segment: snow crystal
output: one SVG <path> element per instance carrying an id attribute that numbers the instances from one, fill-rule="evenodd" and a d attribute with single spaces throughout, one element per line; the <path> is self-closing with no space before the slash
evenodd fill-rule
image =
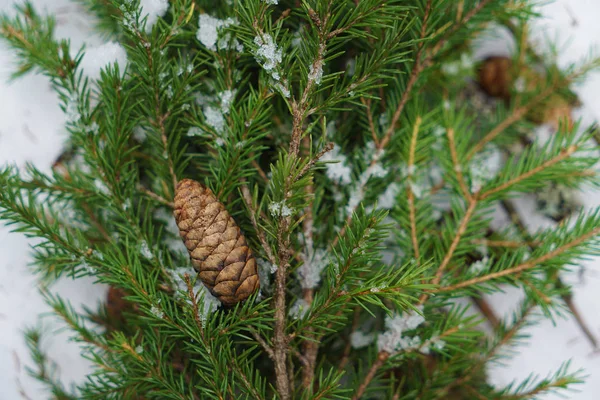
<path id="1" fill-rule="evenodd" d="M 217 298 L 212 295 L 206 286 L 202 283 L 200 279 L 196 279 L 193 288 L 194 296 L 199 300 L 198 304 L 199 306 L 198 315 L 203 323 L 205 321 L 209 314 L 217 310 L 221 303 Z M 188 294 L 188 289 L 186 281 L 184 279 L 185 275 L 187 274 L 193 282 L 194 278 L 197 274 L 192 268 L 185 267 L 181 267 L 173 270 L 168 270 L 175 290 L 175 299 L 185 299 L 188 304 L 192 304 Z"/>
<path id="2" fill-rule="evenodd" d="M 141 0 L 139 5 L 140 9 L 140 13 L 142 17 L 146 17 L 146 32 L 149 33 L 151 32 L 153 27 L 159 19 L 161 17 L 165 15 L 169 7 L 169 3 L 168 0 Z"/>
<path id="3" fill-rule="evenodd" d="M 152 251 L 150 249 L 147 242 L 144 240 L 143 239 L 140 245 L 140 253 L 144 258 L 148 259 L 152 259 L 153 257 Z"/>
<path id="4" fill-rule="evenodd" d="M 151 313 L 158 318 L 162 319 L 164 316 L 164 312 L 158 307 L 153 305 L 150 310 Z"/>
<path id="5" fill-rule="evenodd" d="M 437 350 L 439 351 L 443 349 L 445 346 L 446 342 L 438 337 L 434 338 L 433 337 L 430 341 L 431 345 Z"/>
<path id="6" fill-rule="evenodd" d="M 225 120 L 222 113 L 220 109 L 206 104 L 203 108 L 204 115 L 206 124 L 214 128 L 216 132 L 220 134 L 224 132 L 225 128 Z"/>
<path id="7" fill-rule="evenodd" d="M 309 70 L 308 79 L 310 81 L 314 81 L 316 85 L 319 85 L 321 82 L 323 74 L 323 67 L 324 63 L 320 60 L 317 60 L 309 66 Z"/>
<path id="8" fill-rule="evenodd" d="M 346 63 L 346 74 L 349 76 L 353 76 L 355 72 L 356 68 L 356 59 L 354 58 L 350 58 L 352 59 L 348 59 Z"/>
<path id="9" fill-rule="evenodd" d="M 187 133 L 187 136 L 191 137 L 198 136 L 203 136 L 204 133 L 202 129 L 194 126 L 195 127 L 190 127 Z"/>
<path id="10" fill-rule="evenodd" d="M 331 262 L 328 252 L 322 249 L 314 251 L 310 247 L 306 254 L 302 254 L 303 264 L 298 269 L 298 273 L 300 280 L 301 287 L 304 289 L 314 289 L 319 285 L 321 278 L 321 273 L 326 266 Z"/>
<path id="11" fill-rule="evenodd" d="M 110 195 L 110 192 L 108 188 L 105 184 L 101 179 L 95 179 L 94 182 L 94 184 L 98 192 L 105 195 Z"/>
<path id="12" fill-rule="evenodd" d="M 524 92 L 526 88 L 526 84 L 525 79 L 521 76 L 515 81 L 514 86 L 515 90 L 520 93 Z"/>
<path id="13" fill-rule="evenodd" d="M 475 262 L 471 264 L 468 270 L 469 272 L 474 274 L 478 274 L 488 269 L 489 265 L 489 261 L 490 261 L 488 256 L 484 256 L 482 259 Z"/>
<path id="14" fill-rule="evenodd" d="M 199 28 L 197 32 L 197 39 L 206 47 L 210 50 L 215 51 L 217 50 L 216 44 L 219 38 L 219 30 L 226 28 L 234 24 L 235 22 L 232 18 L 228 18 L 225 20 L 221 20 L 213 17 L 207 14 L 201 14 L 199 17 Z"/>
<path id="15" fill-rule="evenodd" d="M 99 79 L 101 75 L 101 70 L 110 64 L 116 63 L 118 65 L 121 72 L 124 70 L 127 64 L 127 54 L 124 48 L 117 42 L 110 42 L 94 47 L 90 47 L 86 49 L 83 57 L 79 66 L 90 79 Z"/>
<path id="16" fill-rule="evenodd" d="M 363 348 L 370 345 L 374 341 L 375 337 L 374 333 L 365 333 L 361 331 L 354 331 L 350 336 L 350 343 L 353 349 L 358 349 Z"/>
<path id="17" fill-rule="evenodd" d="M 266 4 L 271 5 L 277 5 L 279 0 L 263 0 Z"/>
<path id="18" fill-rule="evenodd" d="M 268 34 L 262 34 L 262 36 L 257 36 L 254 38 L 254 42 L 258 47 L 255 54 L 256 61 L 260 64 L 265 71 L 272 73 L 274 79 L 278 81 L 279 77 L 275 70 L 282 59 L 282 52 L 277 46 L 272 37 Z"/>
<path id="19" fill-rule="evenodd" d="M 66 99 L 65 112 L 67 118 L 67 122 L 75 124 L 81 119 L 81 114 L 80 116 L 79 109 L 78 98 L 77 94 L 73 93 Z"/>
<path id="20" fill-rule="evenodd" d="M 285 98 L 289 98 L 290 96 L 290 90 L 281 83 L 279 81 L 275 86 Z"/>
<path id="21" fill-rule="evenodd" d="M 379 209 L 391 209 L 395 206 L 397 197 L 400 191 L 401 187 L 398 183 L 393 183 L 388 185 L 385 191 L 379 196 L 377 201 L 377 205 Z"/>
<path id="22" fill-rule="evenodd" d="M 231 105 L 236 93 L 236 90 L 226 90 L 220 93 L 219 93 L 218 97 L 220 98 L 221 104 L 221 109 L 223 114 L 227 114 L 229 112 Z"/>
<path id="23" fill-rule="evenodd" d="M 493 145 L 489 145 L 481 152 L 475 155 L 469 167 L 471 182 L 471 193 L 478 193 L 484 185 L 495 178 L 502 168 L 503 164 L 502 155 L 499 149 Z"/>
<path id="24" fill-rule="evenodd" d="M 260 284 L 260 288 L 261 292 L 263 291 L 270 291 L 271 283 L 271 274 L 275 273 L 278 268 L 276 264 L 273 264 L 268 261 L 263 259 L 257 258 L 258 272 Z"/>
<path id="25" fill-rule="evenodd" d="M 280 202 L 271 202 L 268 207 L 270 212 L 272 216 L 277 217 L 287 217 L 291 215 L 292 214 L 292 210 L 285 204 L 285 200 Z"/>
<path id="26" fill-rule="evenodd" d="M 141 354 L 143 353 L 143 347 L 141 345 L 137 345 L 139 346 L 136 346 L 135 351 L 136 353 Z"/>
<path id="27" fill-rule="evenodd" d="M 330 163 L 326 164 L 326 174 L 330 180 L 343 185 L 346 185 L 350 183 L 352 179 L 352 170 L 347 164 L 347 157 L 341 153 L 339 145 L 334 145 L 334 148 L 330 151 L 324 154 L 321 159 L 323 161 L 338 161 L 338 163 Z"/>
<path id="28" fill-rule="evenodd" d="M 385 324 L 386 330 L 383 334 L 379 335 L 377 343 L 380 351 L 385 351 L 392 354 L 402 350 L 411 350 L 417 348 L 421 345 L 421 339 L 417 336 L 411 338 L 403 336 L 403 332 L 415 329 L 425 321 L 424 317 L 414 311 L 405 314 L 396 314 L 386 317 Z"/>
<path id="29" fill-rule="evenodd" d="M 295 319 L 300 319 L 304 317 L 307 313 L 310 307 L 310 305 L 303 299 L 298 299 L 290 309 L 289 312 L 289 316 Z"/>

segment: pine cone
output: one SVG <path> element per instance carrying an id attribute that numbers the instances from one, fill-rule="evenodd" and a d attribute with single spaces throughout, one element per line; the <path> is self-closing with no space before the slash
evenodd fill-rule
<path id="1" fill-rule="evenodd" d="M 481 87 L 485 93 L 492 97 L 497 97 L 506 100 L 510 99 L 510 93 L 513 79 L 510 75 L 512 62 L 510 58 L 498 56 L 493 56 L 488 58 L 480 65 L 478 73 L 478 80 Z"/>
<path id="2" fill-rule="evenodd" d="M 215 196 L 210 189 L 195 181 L 188 179 L 184 179 L 178 183 L 175 196 L 175 208 L 174 215 L 182 238 L 189 253 L 194 267 L 199 273 L 199 277 L 212 293 L 225 305 L 233 305 L 246 299 L 259 288 L 259 280 L 256 261 L 240 229 L 223 205 Z"/>

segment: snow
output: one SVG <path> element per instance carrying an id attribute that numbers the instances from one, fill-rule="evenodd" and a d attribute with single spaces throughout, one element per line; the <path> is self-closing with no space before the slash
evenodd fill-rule
<path id="1" fill-rule="evenodd" d="M 222 134 L 225 129 L 225 120 L 221 110 L 218 108 L 209 105 L 205 105 L 203 108 L 204 118 L 205 116 L 205 121 L 209 126 L 213 127 L 218 134 Z"/>
<path id="2" fill-rule="evenodd" d="M 264 33 L 263 34 L 254 38 L 254 42 L 258 47 L 255 53 L 256 60 L 262 67 L 265 71 L 271 73 L 274 80 L 279 80 L 280 76 L 276 70 L 282 59 L 282 50 L 278 48 L 272 37 L 268 34 Z"/>
<path id="3" fill-rule="evenodd" d="M 30 246 L 36 242 L 18 234 L 11 234 L 9 228 L 0 227 L 0 384 L 3 400 L 21 400 L 21 387 L 31 399 L 48 399 L 46 389 L 26 374 L 25 367 L 33 365 L 23 338 L 23 330 L 38 323 L 40 315 L 50 310 L 36 289 L 36 281 L 28 267 L 31 257 Z M 44 172 L 49 172 L 51 164 L 60 154 L 67 134 L 64 128 L 66 117 L 59 107 L 59 102 L 44 76 L 34 75 L 9 83 L 8 79 L 15 61 L 4 44 L 0 43 L 0 151 L 0 164 L 12 163 L 22 167 L 27 162 L 32 162 Z M 600 359 L 582 335 L 572 317 L 555 321 L 542 320 L 540 324 L 525 330 L 531 337 L 524 346 L 518 347 L 514 358 L 490 369 L 489 378 L 496 386 L 501 387 L 532 372 L 544 376 L 558 368 L 565 359 L 572 359 L 572 370 L 583 368 L 588 377 L 585 383 L 576 387 L 580 391 L 567 394 L 571 400 L 595 400 L 600 392 Z M 546 20 L 531 29 L 530 33 L 543 44 L 542 36 L 560 39 L 559 62 L 562 66 L 588 55 L 589 49 L 600 42 L 600 26 L 597 22 L 600 12 L 600 3 L 590 0 L 557 0 L 542 7 Z M 68 331 L 52 333 L 61 326 L 52 317 L 44 317 L 43 324 L 48 334 L 43 341 L 43 347 L 58 365 L 61 378 L 65 383 L 82 382 L 91 370 L 89 361 L 81 358 L 79 345 L 70 340 Z M 70 37 L 74 49 L 86 41 L 89 49 L 101 46 L 104 42 L 101 37 L 92 35 L 93 22 L 68 0 L 32 0 L 33 4 L 58 14 L 57 37 Z M 596 335 L 600 337 L 600 294 L 598 290 L 600 283 L 600 263 L 596 257 L 583 262 L 585 268 L 583 278 L 579 280 L 577 271 L 562 277 L 574 286 L 574 301 Z M 62 279 L 52 289 L 70 300 L 79 311 L 83 305 L 93 309 L 105 296 L 106 288 L 84 277 L 75 284 L 69 279 Z M 585 105 L 579 116 L 583 118 L 584 125 L 600 118 L 600 73 L 592 73 L 576 91 Z M 518 210 L 532 228 L 554 226 L 538 212 L 534 199 L 526 199 L 518 203 Z M 506 288 L 504 292 L 489 297 L 497 313 L 503 315 L 513 310 L 520 297 L 518 290 Z M 587 209 L 600 205 L 599 193 L 590 190 L 581 197 Z M 0 0 L 0 11 L 12 13 L 12 6 L 21 0 Z M 431 338 L 431 348 L 444 345 L 443 341 Z M 499 53 L 488 46 L 480 55 Z M 543 395 L 540 400 L 559 399 L 557 395 Z M 443 127 L 437 130 L 443 135 Z M 569 38 L 569 46 L 564 45 Z"/>
<path id="4" fill-rule="evenodd" d="M 127 54 L 124 48 L 119 43 L 113 42 L 109 42 L 98 46 L 91 46 L 86 48 L 84 56 L 81 62 L 80 67 L 86 75 L 91 79 L 100 79 L 101 74 L 101 70 L 110 64 L 117 64 L 121 73 L 125 70 L 127 63 Z"/>
<path id="5" fill-rule="evenodd" d="M 277 5 L 279 0 L 263 0 L 266 4 L 271 5 Z"/>
<path id="6" fill-rule="evenodd" d="M 292 306 L 289 311 L 289 316 L 295 319 L 300 319 L 304 317 L 307 313 L 310 308 L 310 305 L 303 299 L 297 299 Z"/>
<path id="7" fill-rule="evenodd" d="M 159 19 L 161 17 L 165 15 L 169 7 L 169 3 L 168 0 L 141 0 L 140 3 L 141 16 L 147 18 L 145 28 L 147 33 L 151 32 L 153 27 Z"/>
<path id="8" fill-rule="evenodd" d="M 347 157 L 340 151 L 340 147 L 336 144 L 333 149 L 322 156 L 321 161 L 328 162 L 326 165 L 326 174 L 331 181 L 345 185 L 351 183 L 352 179 L 352 170 L 347 163 Z"/>
<path id="9" fill-rule="evenodd" d="M 322 79 L 323 73 L 323 64 L 324 64 L 322 60 L 317 60 L 309 66 L 309 70 L 308 79 L 310 81 L 314 81 L 315 84 L 318 85 L 320 84 Z"/>
<path id="10" fill-rule="evenodd" d="M 370 345 L 375 339 L 375 334 L 371 333 L 365 333 L 361 331 L 354 331 L 350 336 L 350 341 L 352 348 L 357 349 L 363 348 Z"/>
<path id="11" fill-rule="evenodd" d="M 180 267 L 173 270 L 168 270 L 175 290 L 175 295 L 176 299 L 184 299 L 188 304 L 192 304 L 191 300 L 189 297 L 187 284 L 184 278 L 186 273 L 194 284 L 193 291 L 199 306 L 198 315 L 202 322 L 206 321 L 207 317 L 221 306 L 221 302 L 216 297 L 212 295 L 207 287 L 202 283 L 200 279 L 194 279 L 197 275 L 196 271 L 190 267 Z"/>
<path id="12" fill-rule="evenodd" d="M 323 249 L 317 249 L 315 252 L 311 247 L 306 254 L 302 254 L 303 264 L 298 269 L 298 274 L 301 286 L 304 289 L 313 289 L 317 287 L 321 280 L 321 273 L 326 266 L 330 264 L 330 258 L 328 252 Z"/>
<path id="13" fill-rule="evenodd" d="M 292 215 L 292 211 L 290 207 L 286 205 L 285 201 L 280 201 L 282 202 L 271 202 L 268 207 L 270 214 L 275 217 L 287 217 L 291 215 Z"/>
<path id="14" fill-rule="evenodd" d="M 385 332 L 379 335 L 377 339 L 377 344 L 379 351 L 384 351 L 391 354 L 395 354 L 401 351 L 412 350 L 421 347 L 421 340 L 419 336 L 410 337 L 405 335 L 405 331 L 412 331 L 425 322 L 425 318 L 421 315 L 414 311 L 400 314 L 397 313 L 391 316 L 387 316 L 385 320 Z"/>
<path id="15" fill-rule="evenodd" d="M 228 18 L 224 21 L 206 14 L 201 14 L 199 17 L 199 28 L 197 32 L 197 39 L 206 47 L 210 50 L 215 51 L 217 50 L 216 44 L 219 38 L 219 31 L 236 23 L 232 18 Z"/>

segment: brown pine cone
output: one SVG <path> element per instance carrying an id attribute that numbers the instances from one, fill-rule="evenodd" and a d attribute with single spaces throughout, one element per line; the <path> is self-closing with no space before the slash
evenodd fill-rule
<path id="1" fill-rule="evenodd" d="M 259 288 L 259 280 L 256 261 L 240 229 L 223 205 L 216 197 L 211 190 L 198 182 L 188 179 L 184 179 L 178 183 L 175 196 L 175 206 L 174 215 L 182 238 L 189 253 L 194 267 L 199 273 L 199 277 L 212 293 L 225 305 L 233 305 L 246 299 Z"/>
<path id="2" fill-rule="evenodd" d="M 478 73 L 478 80 L 481 87 L 485 93 L 492 97 L 497 97 L 506 100 L 510 99 L 510 93 L 512 85 L 511 69 L 512 61 L 510 58 L 498 56 L 493 56 L 484 60 L 482 64 L 480 65 Z"/>

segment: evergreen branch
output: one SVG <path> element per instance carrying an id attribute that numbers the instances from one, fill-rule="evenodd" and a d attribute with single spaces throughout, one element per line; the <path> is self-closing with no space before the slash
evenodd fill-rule
<path id="1" fill-rule="evenodd" d="M 458 182 L 464 197 L 469 202 L 473 201 L 472 196 L 465 182 L 464 176 L 462 172 L 462 168 L 459 160 L 456 148 L 455 139 L 455 134 L 454 129 L 450 128 L 447 131 L 448 138 L 451 156 Z"/>
<path id="2" fill-rule="evenodd" d="M 407 190 L 407 196 L 409 209 L 409 213 L 411 232 L 411 237 L 415 259 L 420 263 L 420 253 L 417 235 L 415 201 L 415 197 L 411 185 L 408 185 Z M 409 151 L 408 170 L 411 171 L 415 168 L 415 155 L 417 144 L 417 138 L 422 120 L 418 116 L 412 133 Z M 412 175 L 411 173 L 409 179 L 413 179 Z M 431 3 L 428 3 L 428 7 L 430 7 Z"/>
<path id="3" fill-rule="evenodd" d="M 526 172 L 503 183 L 496 187 L 477 195 L 478 200 L 483 201 L 497 193 L 501 192 L 525 180 L 534 176 L 550 167 L 555 165 L 568 158 L 578 150 L 578 145 L 572 145 L 561 150 L 559 155 Z"/>
<path id="4" fill-rule="evenodd" d="M 41 342 L 41 331 L 38 329 L 27 329 L 25 332 L 26 345 L 30 351 L 32 358 L 37 368 L 26 368 L 29 375 L 49 388 L 52 394 L 56 400 L 76 400 L 77 397 L 67 392 L 62 384 L 56 375 L 56 371 L 57 367 L 54 361 L 47 356 L 42 349 Z"/>
<path id="5" fill-rule="evenodd" d="M 366 375 L 353 395 L 352 400 L 357 400 L 361 399 L 366 390 L 368 386 L 376 375 L 379 370 L 385 363 L 390 356 L 390 354 L 384 351 L 377 353 L 377 357 L 372 364 Z"/>
<path id="6" fill-rule="evenodd" d="M 420 32 L 420 40 L 411 72 L 408 82 L 397 107 L 390 122 L 389 126 L 384 135 L 377 148 L 381 150 L 385 148 L 391 139 L 393 133 L 405 107 L 408 101 L 413 88 L 417 82 L 419 75 L 425 68 L 425 63 L 421 61 L 424 49 L 424 40 L 427 34 L 427 26 L 432 4 L 432 0 L 428 0 L 425 9 Z"/>
<path id="7" fill-rule="evenodd" d="M 446 252 L 432 282 L 432 283 L 437 285 L 441 280 L 442 276 L 450 261 L 464 233 L 466 232 L 468 224 L 477 206 L 477 200 L 472 198 L 468 205 L 466 212 L 463 216 L 450 246 Z M 425 292 L 420 299 L 420 304 L 424 303 L 428 296 Z"/>
<path id="8" fill-rule="evenodd" d="M 536 267 L 537 265 L 552 259 L 564 253 L 569 250 L 577 247 L 585 243 L 600 234 L 600 226 L 580 236 L 573 240 L 569 241 L 564 245 L 544 255 L 520 264 L 514 267 L 467 280 L 459 283 L 435 289 L 433 292 L 447 292 L 465 288 L 467 287 L 503 277 L 516 274 Z"/>

